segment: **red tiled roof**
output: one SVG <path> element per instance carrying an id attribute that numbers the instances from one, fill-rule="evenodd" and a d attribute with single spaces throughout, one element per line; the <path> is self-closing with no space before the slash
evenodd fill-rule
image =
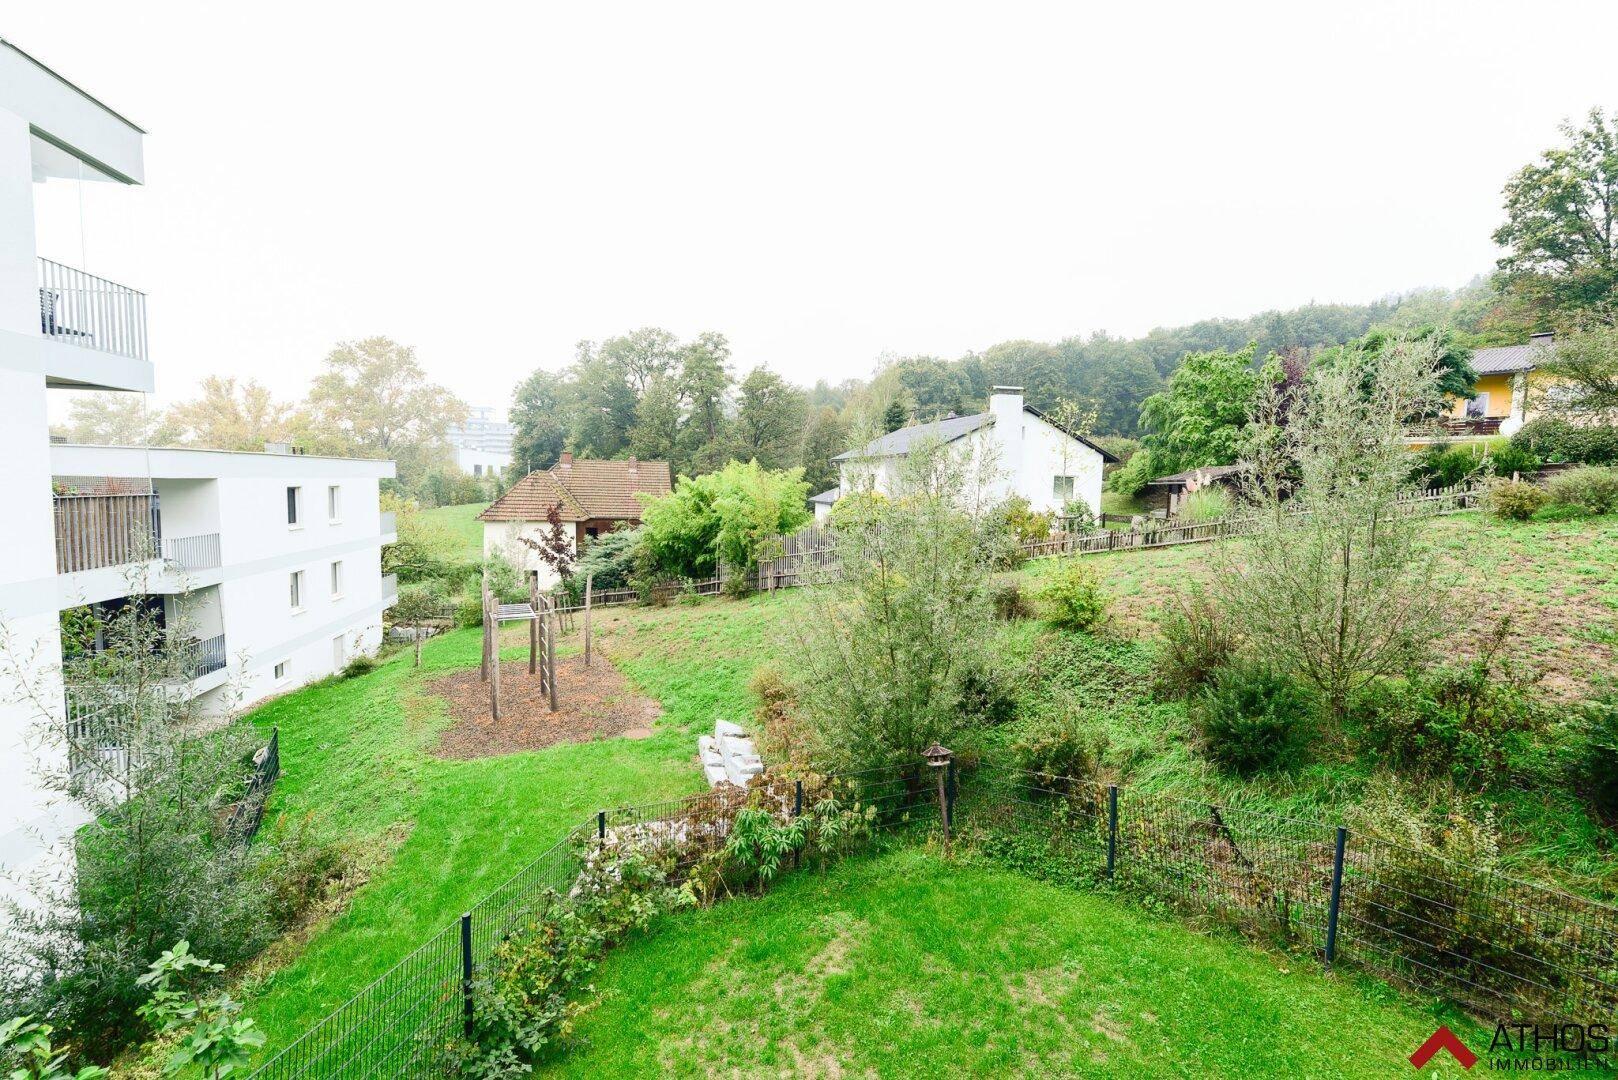
<path id="1" fill-rule="evenodd" d="M 581 521 L 599 518 L 640 521 L 643 506 L 634 495 L 663 496 L 673 490 L 669 465 L 664 461 L 576 460 L 560 462 L 548 470 L 530 472 L 478 517 L 484 521 L 545 521 L 551 506 L 559 506 L 562 521 Z"/>

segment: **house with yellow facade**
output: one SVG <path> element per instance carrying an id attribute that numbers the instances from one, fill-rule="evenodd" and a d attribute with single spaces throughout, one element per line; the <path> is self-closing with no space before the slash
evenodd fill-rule
<path id="1" fill-rule="evenodd" d="M 1443 416 L 1438 436 L 1411 436 L 1411 448 L 1418 448 L 1440 439 L 1454 443 L 1485 440 L 1513 434 L 1542 410 L 1545 388 L 1534 386 L 1533 374 L 1537 366 L 1549 358 L 1554 338 L 1552 333 L 1533 334 L 1526 344 L 1474 350 L 1471 363 L 1478 376 L 1472 398 L 1451 400 Z"/>

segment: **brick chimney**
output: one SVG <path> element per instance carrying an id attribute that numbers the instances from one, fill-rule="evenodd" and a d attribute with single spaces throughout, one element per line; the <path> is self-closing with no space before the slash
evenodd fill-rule
<path id="1" fill-rule="evenodd" d="M 564 473 L 570 472 L 573 461 L 573 454 L 569 451 L 563 451 L 560 455 L 556 468 L 560 471 Z"/>
<path id="2" fill-rule="evenodd" d="M 626 466 L 627 475 L 632 482 L 638 478 L 638 464 L 637 459 L 634 455 L 630 455 L 627 459 Z"/>

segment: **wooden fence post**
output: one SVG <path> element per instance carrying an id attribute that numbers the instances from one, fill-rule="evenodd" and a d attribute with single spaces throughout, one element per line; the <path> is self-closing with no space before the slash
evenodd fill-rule
<path id="1" fill-rule="evenodd" d="M 592 613 L 593 591 L 593 572 L 587 572 L 584 596 L 583 631 L 584 647 L 584 667 L 590 668 L 592 660 Z"/>
<path id="2" fill-rule="evenodd" d="M 482 654 L 480 664 L 480 677 L 482 681 L 487 681 L 489 677 L 490 636 L 491 616 L 489 599 L 490 595 L 488 587 L 486 573 L 481 584 L 482 627 L 483 631 L 482 646 Z"/>
<path id="3" fill-rule="evenodd" d="M 530 642 L 529 675 L 536 674 L 539 646 L 539 629 L 538 625 L 539 605 L 539 596 L 537 572 L 534 572 L 530 578 L 530 594 L 529 598 L 531 614 L 529 629 Z"/>
<path id="4" fill-rule="evenodd" d="M 547 600 L 546 605 L 547 624 L 545 633 L 547 680 L 550 712 L 557 711 L 557 697 L 555 664 L 556 606 L 554 602 Z"/>

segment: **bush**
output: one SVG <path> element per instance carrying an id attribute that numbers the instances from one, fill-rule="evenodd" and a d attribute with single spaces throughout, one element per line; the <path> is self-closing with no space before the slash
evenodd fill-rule
<path id="1" fill-rule="evenodd" d="M 1088 502 L 1080 499 L 1066 501 L 1061 511 L 1059 525 L 1062 531 L 1070 533 L 1086 533 L 1094 531 L 1098 524 L 1097 516 Z"/>
<path id="2" fill-rule="evenodd" d="M 1019 544 L 1049 539 L 1052 528 L 1052 517 L 1046 513 L 1033 511 L 1029 500 L 1020 496 L 1013 496 L 996 508 L 995 517 L 1012 541 Z"/>
<path id="3" fill-rule="evenodd" d="M 375 670 L 378 666 L 378 661 L 372 656 L 362 653 L 351 658 L 343 668 L 342 673 L 347 679 L 367 674 Z"/>
<path id="4" fill-rule="evenodd" d="M 1476 475 L 1483 467 L 1483 459 L 1470 448 L 1450 448 L 1442 444 L 1435 444 L 1420 452 L 1412 471 L 1413 479 L 1424 488 L 1449 487 L 1462 483 Z"/>
<path id="5" fill-rule="evenodd" d="M 1618 509 L 1618 469 L 1591 466 L 1573 469 L 1558 474 L 1551 479 L 1548 486 L 1550 501 L 1558 505 L 1579 507 L 1593 514 L 1606 514 Z"/>
<path id="6" fill-rule="evenodd" d="M 1142 449 L 1131 456 L 1126 463 L 1114 469 L 1107 479 L 1107 489 L 1129 497 L 1137 497 L 1150 481 L 1160 474 L 1155 467 L 1151 450 Z"/>
<path id="7" fill-rule="evenodd" d="M 1512 444 L 1529 451 L 1548 462 L 1573 462 L 1593 465 L 1618 464 L 1618 426 L 1573 424 L 1559 417 L 1546 415 L 1529 422 L 1512 437 Z"/>
<path id="8" fill-rule="evenodd" d="M 976 726 L 997 726 L 1008 722 L 1015 717 L 1017 702 L 1005 679 L 993 668 L 967 668 L 957 681 L 957 694 L 960 711 L 964 719 Z"/>
<path id="9" fill-rule="evenodd" d="M 1037 727 L 1022 736 L 1013 746 L 1013 753 L 1019 766 L 1031 774 L 1040 786 L 1065 791 L 1077 785 L 1066 782 L 1092 783 L 1098 780 L 1107 743 L 1104 736 L 1077 730 L 1066 720 L 1056 720 Z"/>
<path id="10" fill-rule="evenodd" d="M 1240 642 L 1233 623 L 1223 617 L 1213 599 L 1200 588 L 1176 597 L 1174 603 L 1163 611 L 1161 622 L 1162 641 L 1154 664 L 1154 682 L 1159 693 L 1171 698 L 1187 698 L 1211 682 L 1215 674 L 1239 650 Z"/>
<path id="11" fill-rule="evenodd" d="M 1203 752 L 1222 767 L 1241 776 L 1285 766 L 1297 757 L 1301 720 L 1308 706 L 1307 698 L 1290 679 L 1267 668 L 1248 664 L 1232 664 L 1219 669 L 1212 682 L 1194 696 L 1190 713 Z"/>
<path id="12" fill-rule="evenodd" d="M 1490 511 L 1496 516 L 1506 520 L 1523 521 L 1530 519 L 1545 505 L 1547 498 L 1545 491 L 1533 484 L 1521 481 L 1502 480 L 1494 483 L 1488 489 L 1487 498 Z"/>
<path id="13" fill-rule="evenodd" d="M 1488 470 L 1495 476 L 1509 478 L 1514 476 L 1529 477 L 1538 471 L 1542 464 L 1541 458 L 1528 448 L 1508 441 L 1490 447 L 1485 460 Z"/>
<path id="14" fill-rule="evenodd" d="M 1100 588 L 1097 575 L 1079 558 L 1068 558 L 1060 564 L 1055 573 L 1038 594 L 1046 618 L 1060 628 L 1075 631 L 1087 631 L 1099 624 L 1106 614 L 1107 601 Z"/>
<path id="15" fill-rule="evenodd" d="M 1533 514 L 1532 519 L 1537 522 L 1544 522 L 1551 523 L 1584 520 L 1593 516 L 1590 511 L 1582 507 L 1566 505 L 1551 505 L 1544 507 Z"/>
<path id="16" fill-rule="evenodd" d="M 733 461 L 722 469 L 692 479 L 682 476 L 673 493 L 648 502 L 639 531 L 651 570 L 691 580 L 713 579 L 721 562 L 744 575 L 753 574 L 770 538 L 792 532 L 811 519 L 807 507 L 808 485 L 802 481 L 802 469 L 766 470 L 755 461 L 745 463 Z"/>
<path id="17" fill-rule="evenodd" d="M 481 626 L 483 618 L 481 596 L 474 594 L 464 595 L 457 603 L 454 612 L 455 625 L 459 628 L 472 628 Z"/>
<path id="18" fill-rule="evenodd" d="M 1608 822 L 1618 821 L 1618 696 L 1581 703 L 1574 719 L 1577 736 L 1573 770 L 1575 780 L 1585 793 L 1598 814 Z"/>
<path id="19" fill-rule="evenodd" d="M 999 577 L 992 582 L 990 588 L 990 597 L 995 617 L 1004 621 L 1032 618 L 1034 614 L 1033 606 L 1023 592 L 1020 581 L 1014 577 Z"/>

